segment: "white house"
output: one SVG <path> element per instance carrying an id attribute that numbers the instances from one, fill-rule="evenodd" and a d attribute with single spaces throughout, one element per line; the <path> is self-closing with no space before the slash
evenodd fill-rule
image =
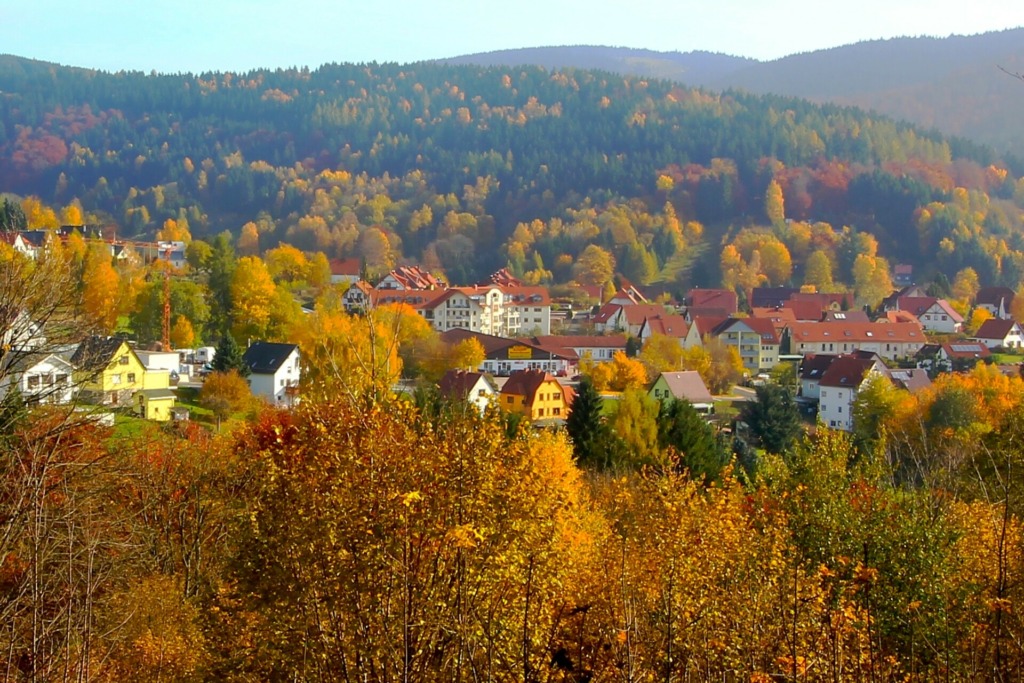
<path id="1" fill-rule="evenodd" d="M 832 362 L 820 380 L 819 417 L 823 424 L 829 427 L 846 431 L 851 431 L 853 427 L 852 409 L 858 392 L 867 378 L 874 374 L 885 373 L 886 367 L 876 358 L 867 358 L 852 356 L 838 356 Z"/>
<path id="2" fill-rule="evenodd" d="M 259 341 L 252 344 L 243 355 L 243 360 L 250 369 L 249 383 L 253 395 L 263 398 L 275 405 L 290 407 L 298 402 L 297 392 L 301 376 L 301 367 L 298 347 L 293 344 L 275 343 Z"/>
<path id="3" fill-rule="evenodd" d="M 5 358 L 5 362 L 0 370 L 0 396 L 6 396 L 12 387 L 16 387 L 27 402 L 43 402 L 57 404 L 68 404 L 74 399 L 76 390 L 73 380 L 73 367 L 70 362 L 54 354 L 34 353 L 9 353 Z"/>
<path id="4" fill-rule="evenodd" d="M 504 305 L 509 323 L 507 334 L 527 334 L 545 336 L 551 334 L 551 301 L 547 288 L 542 286 L 506 285 L 501 287 L 504 297 Z"/>
<path id="5" fill-rule="evenodd" d="M 491 376 L 484 373 L 460 370 L 449 370 L 440 381 L 439 388 L 441 395 L 449 399 L 466 401 L 475 406 L 482 415 L 490 404 L 496 403 L 499 392 L 498 387 Z"/>
<path id="6" fill-rule="evenodd" d="M 1013 349 L 1024 348 L 1024 331 L 1019 324 L 1011 319 L 990 319 L 982 323 L 974 338 L 985 345 L 990 349 L 1001 348 Z"/>

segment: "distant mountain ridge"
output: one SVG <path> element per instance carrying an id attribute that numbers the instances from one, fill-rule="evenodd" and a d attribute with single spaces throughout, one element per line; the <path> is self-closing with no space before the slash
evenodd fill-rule
<path id="1" fill-rule="evenodd" d="M 455 65 L 505 66 L 531 65 L 551 69 L 576 68 L 595 69 L 635 76 L 661 78 L 685 82 L 692 85 L 702 85 L 715 82 L 747 67 L 758 64 L 757 60 L 704 51 L 678 52 L 661 52 L 652 50 L 617 47 L 587 46 L 558 46 L 502 50 L 461 56 L 435 61 Z"/>
<path id="2" fill-rule="evenodd" d="M 449 63 L 511 66 L 529 64 L 552 68 L 592 68 L 630 75 L 666 78 L 689 85 L 717 90 L 736 88 L 759 94 L 776 94 L 860 107 L 953 135 L 960 136 L 1024 157 L 1024 84 L 1007 73 L 1024 73 L 1024 27 L 969 36 L 951 36 L 946 38 L 914 37 L 867 41 L 845 46 L 794 55 L 767 62 L 706 52 L 667 52 L 591 46 L 530 48 L 468 55 L 440 61 Z"/>

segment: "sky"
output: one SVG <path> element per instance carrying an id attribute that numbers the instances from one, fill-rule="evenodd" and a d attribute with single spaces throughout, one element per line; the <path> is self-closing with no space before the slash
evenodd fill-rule
<path id="1" fill-rule="evenodd" d="M 602 45 L 682 52 L 701 50 L 766 60 L 868 40 L 907 36 L 968 35 L 1024 26 L 1024 3 L 997 0 L 721 0 L 513 0 L 204 0 L 0 0 L 0 53 L 107 71 L 130 70 L 166 72 L 245 71 L 257 68 L 316 67 L 329 62 L 412 62 L 501 49 L 561 45 Z"/>

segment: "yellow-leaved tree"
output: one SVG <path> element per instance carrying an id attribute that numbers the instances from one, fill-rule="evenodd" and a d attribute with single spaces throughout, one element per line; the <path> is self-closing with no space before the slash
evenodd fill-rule
<path id="1" fill-rule="evenodd" d="M 577 634 L 588 625 L 587 602 L 580 592 L 594 581 L 595 539 L 605 533 L 602 521 L 591 512 L 565 437 L 552 434 L 506 436 L 502 423 L 469 414 L 438 422 L 426 421 L 409 403 L 389 402 L 371 406 L 336 395 L 331 401 L 304 404 L 292 413 L 272 415 L 250 430 L 238 447 L 252 463 L 253 486 L 248 514 L 240 515 L 230 601 L 244 610 L 231 626 L 250 636 L 236 640 L 243 674 L 255 679 L 340 680 L 341 672 L 377 672 L 374 677 L 399 680 L 473 680 L 473 672 L 488 671 L 497 679 L 554 680 L 563 634 Z"/>

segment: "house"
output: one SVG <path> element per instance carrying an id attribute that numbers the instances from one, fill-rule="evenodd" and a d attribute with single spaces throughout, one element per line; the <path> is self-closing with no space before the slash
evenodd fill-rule
<path id="1" fill-rule="evenodd" d="M 371 294 L 373 291 L 373 287 L 363 280 L 359 280 L 350 285 L 342 295 L 342 304 L 347 313 L 353 313 L 366 310 L 371 304 Z"/>
<path id="2" fill-rule="evenodd" d="M 331 284 L 338 284 L 345 283 L 354 284 L 361 279 L 362 263 L 360 259 L 356 258 L 348 258 L 346 259 L 330 259 L 329 266 L 331 275 L 330 280 Z"/>
<path id="3" fill-rule="evenodd" d="M 780 342 L 772 321 L 764 318 L 728 318 L 713 329 L 711 334 L 729 346 L 736 348 L 747 372 L 754 374 L 770 369 L 778 363 Z"/>
<path id="4" fill-rule="evenodd" d="M 950 372 L 968 369 L 991 356 L 989 349 L 984 343 L 976 341 L 959 341 L 945 344 L 928 344 L 922 347 L 917 355 L 917 363 L 918 367 L 932 373 Z"/>
<path id="5" fill-rule="evenodd" d="M 482 285 L 496 285 L 504 287 L 515 287 L 522 286 L 524 283 L 513 275 L 507 268 L 502 268 L 495 272 L 484 282 L 480 283 Z"/>
<path id="6" fill-rule="evenodd" d="M 853 427 L 853 417 L 852 413 L 857 394 L 864 383 L 872 374 L 886 373 L 887 369 L 879 359 L 845 355 L 840 355 L 835 358 L 823 375 L 820 381 L 819 416 L 822 423 L 829 427 L 846 431 L 851 431 Z"/>
<path id="7" fill-rule="evenodd" d="M 182 241 L 157 241 L 158 258 L 168 262 L 175 268 L 182 268 L 187 264 L 186 253 L 186 244 Z"/>
<path id="8" fill-rule="evenodd" d="M 808 402 L 817 402 L 820 398 L 820 381 L 823 376 L 836 357 L 835 354 L 811 354 L 804 355 L 798 370 L 798 376 L 800 384 L 798 396 Z"/>
<path id="9" fill-rule="evenodd" d="M 43 332 L 42 325 L 32 319 L 25 310 L 9 308 L 0 312 L 0 347 L 10 349 L 25 351 L 38 350 L 47 342 L 46 337 Z"/>
<path id="10" fill-rule="evenodd" d="M 437 297 L 429 298 L 421 307 L 424 316 L 436 330 L 443 332 L 451 329 L 460 328 L 497 336 L 509 334 L 512 329 L 518 330 L 518 320 L 511 320 L 507 317 L 504 305 L 504 294 L 496 285 L 487 287 L 465 287 L 453 288 L 441 291 Z"/>
<path id="11" fill-rule="evenodd" d="M 794 294 L 799 293 L 800 289 L 789 287 L 753 287 L 749 304 L 751 308 L 781 308 L 790 298 Z"/>
<path id="12" fill-rule="evenodd" d="M 465 401 L 475 406 L 482 415 L 490 404 L 496 403 L 499 390 L 493 379 L 485 373 L 453 369 L 448 371 L 442 378 L 439 384 L 439 391 L 441 395 L 450 400 Z"/>
<path id="13" fill-rule="evenodd" d="M 990 319 L 983 322 L 975 335 L 974 339 L 986 345 L 990 350 L 998 348 L 1013 349 L 1024 348 L 1024 331 L 1019 324 L 1011 319 Z"/>
<path id="14" fill-rule="evenodd" d="M 8 352 L 0 365 L 0 397 L 5 397 L 14 386 L 26 402 L 42 402 L 54 404 L 67 404 L 73 401 L 76 391 L 73 376 L 74 369 L 71 363 L 57 355 L 40 352 Z"/>
<path id="15" fill-rule="evenodd" d="M 648 393 L 653 398 L 660 401 L 675 400 L 688 400 L 699 412 L 710 413 L 713 408 L 713 397 L 697 371 L 680 371 L 678 372 L 662 372 L 652 385 Z"/>
<path id="16" fill-rule="evenodd" d="M 172 420 L 174 416 L 175 403 L 176 397 L 173 391 L 167 387 L 158 389 L 144 389 L 135 393 L 135 412 L 144 419 L 163 422 Z"/>
<path id="17" fill-rule="evenodd" d="M 500 289 L 504 295 L 504 314 L 508 321 L 508 334 L 551 335 L 551 300 L 547 288 L 542 286 L 510 285 L 501 285 Z"/>
<path id="18" fill-rule="evenodd" d="M 912 368 L 908 369 L 900 368 L 895 369 L 890 369 L 888 373 L 891 381 L 897 388 L 905 390 L 915 394 L 928 388 L 932 385 L 931 379 L 925 370 L 918 368 Z"/>
<path id="19" fill-rule="evenodd" d="M 291 407 L 297 402 L 297 393 L 301 377 L 301 367 L 298 347 L 292 344 L 257 341 L 247 348 L 242 358 L 250 370 L 249 383 L 253 395 L 260 397 L 275 405 Z"/>
<path id="20" fill-rule="evenodd" d="M 139 357 L 126 340 L 118 337 L 91 336 L 80 343 L 70 358 L 70 362 L 75 367 L 74 382 L 78 385 L 80 395 L 86 400 L 105 405 L 131 405 L 131 398 L 135 392 L 145 388 L 145 367 Z"/>
<path id="21" fill-rule="evenodd" d="M 432 290 L 444 288 L 444 283 L 432 274 L 418 266 L 401 266 L 388 273 L 377 285 L 374 289 L 381 290 L 387 289 L 406 290 Z"/>
<path id="22" fill-rule="evenodd" d="M 728 317 L 734 315 L 738 312 L 738 296 L 734 291 L 723 289 L 703 289 L 697 288 L 689 291 L 684 298 L 684 303 L 686 307 L 686 315 L 689 320 L 699 316 L 706 317 Z"/>
<path id="23" fill-rule="evenodd" d="M 1009 318 L 1012 304 L 1015 297 L 1015 291 L 1007 287 L 987 287 L 979 289 L 975 299 L 975 305 L 986 310 L 996 318 L 1005 319 Z"/>
<path id="24" fill-rule="evenodd" d="M 684 344 L 690 329 L 690 325 L 685 316 L 676 314 L 666 314 L 645 318 L 640 328 L 638 336 L 641 341 L 646 342 L 652 335 L 657 334 L 676 339 L 680 345 Z"/>
<path id="25" fill-rule="evenodd" d="M 564 421 L 571 403 L 571 393 L 550 374 L 539 370 L 521 370 L 511 374 L 500 390 L 500 406 L 507 411 L 521 414 L 532 422 L 545 421 Z"/>
<path id="26" fill-rule="evenodd" d="M 2 231 L 0 234 L 0 240 L 8 245 L 16 252 L 21 254 L 26 257 L 34 259 L 36 255 L 36 248 L 27 241 L 20 233 L 11 231 Z"/>
<path id="27" fill-rule="evenodd" d="M 909 264 L 895 264 L 893 271 L 893 283 L 898 286 L 905 286 L 913 284 L 913 266 Z"/>
<path id="28" fill-rule="evenodd" d="M 862 350 L 874 353 L 885 359 L 892 360 L 914 356 L 927 341 L 920 325 L 913 323 L 892 323 L 888 322 L 860 323 L 845 321 L 831 322 L 800 322 L 791 324 L 786 330 L 783 348 L 788 344 L 789 353 L 804 355 L 815 353 L 826 353 L 839 354 Z"/>
<path id="29" fill-rule="evenodd" d="M 576 374 L 579 358 L 573 350 L 563 347 L 550 345 L 546 343 L 538 344 L 525 339 L 512 339 L 485 334 L 462 328 L 454 328 L 441 334 L 441 339 L 445 344 L 454 345 L 470 338 L 476 339 L 484 348 L 485 358 L 479 369 L 495 376 L 507 376 L 521 370 L 538 370 L 555 374 L 559 376 L 571 376 Z"/>
<path id="30" fill-rule="evenodd" d="M 638 336 L 644 321 L 649 318 L 667 314 L 668 310 L 660 304 L 632 304 L 628 305 L 606 304 L 595 319 L 595 330 L 599 332 L 624 332 L 631 336 Z M 605 318 L 601 314 L 607 309 L 610 313 Z"/>
<path id="31" fill-rule="evenodd" d="M 648 299 L 633 285 L 626 283 L 611 297 L 607 303 L 617 304 L 623 306 L 642 304 L 649 303 Z"/>
<path id="32" fill-rule="evenodd" d="M 703 348 L 705 339 L 709 339 L 717 328 L 730 318 L 710 317 L 696 317 L 692 319 L 691 324 L 683 343 L 684 349 L 690 349 L 696 347 Z"/>
<path id="33" fill-rule="evenodd" d="M 945 334 L 955 334 L 962 331 L 964 319 L 958 312 L 954 310 L 946 300 L 933 297 L 899 297 L 896 302 L 897 310 L 909 311 L 919 320 L 923 328 L 927 331 Z"/>

